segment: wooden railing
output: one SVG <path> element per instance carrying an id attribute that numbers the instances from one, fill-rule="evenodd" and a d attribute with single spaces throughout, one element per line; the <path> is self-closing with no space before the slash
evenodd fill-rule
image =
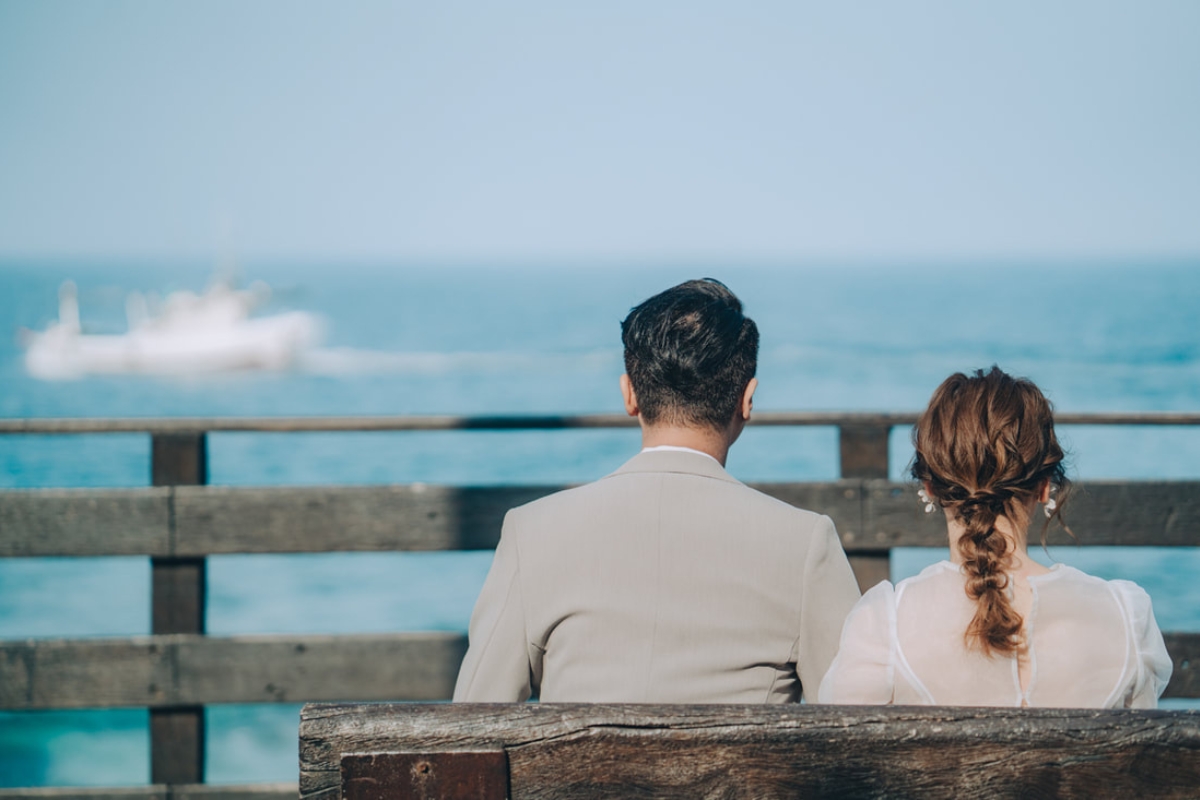
<path id="1" fill-rule="evenodd" d="M 636 424 L 624 415 L 587 416 L 204 419 L 128 419 L 0 420 L 0 434 L 147 433 L 151 436 L 151 487 L 130 489 L 37 489 L 0 491 L 0 557 L 63 556 L 147 556 L 152 565 L 151 636 L 125 638 L 0 641 L 0 709 L 21 710 L 137 706 L 150 708 L 151 786 L 129 791 L 152 796 L 294 796 L 295 787 L 204 787 L 204 708 L 207 704 L 316 701 L 441 700 L 449 697 L 466 642 L 462 634 L 207 636 L 205 630 L 206 558 L 217 554 L 421 550 L 477 550 L 495 547 L 505 510 L 562 488 L 558 486 L 480 487 L 418 485 L 242 488 L 206 486 L 208 432 L 527 430 L 624 427 Z M 761 483 L 754 486 L 785 501 L 831 515 L 863 587 L 888 577 L 892 547 L 945 547 L 944 522 L 921 513 L 911 484 L 888 482 L 888 444 L 891 427 L 913 424 L 916 414 L 836 413 L 757 413 L 753 425 L 837 427 L 842 480 L 816 483 Z M 1200 547 L 1200 481 L 1087 482 L 1071 505 L 1071 524 L 1087 545 Z M 1176 669 L 1166 695 L 1200 698 L 1200 633 L 1166 633 Z M 1197 425 L 1200 414 L 1059 414 L 1058 424 Z M 0 790 L 0 797 L 23 793 L 60 797 L 102 797 L 103 790 Z M 1052 530 L 1051 545 L 1071 542 Z"/>

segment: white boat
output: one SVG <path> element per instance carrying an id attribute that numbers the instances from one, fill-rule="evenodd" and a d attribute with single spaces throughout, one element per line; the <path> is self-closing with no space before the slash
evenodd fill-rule
<path id="1" fill-rule="evenodd" d="M 40 332 L 24 331 L 25 364 L 29 374 L 42 379 L 65 379 L 108 374 L 189 375 L 251 370 L 284 370 L 296 365 L 306 351 L 319 345 L 323 332 L 322 319 L 308 312 L 294 311 L 256 317 L 251 313 L 269 297 L 269 289 L 261 281 L 242 291 L 218 280 L 202 294 L 179 290 L 168 295 L 158 313 L 151 315 L 145 297 L 135 292 L 126 299 L 127 333 L 116 335 L 84 334 L 81 329 L 77 294 L 73 282 L 63 283 L 59 293 L 59 320 Z"/>

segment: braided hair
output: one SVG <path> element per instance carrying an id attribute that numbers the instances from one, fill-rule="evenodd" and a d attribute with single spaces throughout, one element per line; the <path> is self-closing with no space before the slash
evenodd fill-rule
<path id="1" fill-rule="evenodd" d="M 913 478 L 928 487 L 929 495 L 939 506 L 949 509 L 966 530 L 957 543 L 967 578 L 966 592 L 976 603 L 975 615 L 965 634 L 968 645 L 988 654 L 1010 655 L 1023 649 L 1022 620 L 1008 597 L 1013 545 L 996 527 L 998 517 L 1004 516 L 1017 531 L 1029 527 L 1028 509 L 1046 484 L 1060 491 L 1057 516 L 1069 489 L 1062 449 L 1055 435 L 1051 405 L 1035 384 L 1024 378 L 1013 378 L 994 365 L 989 371 L 977 370 L 970 376 L 956 372 L 939 386 L 912 433 L 916 454 L 910 471 Z"/>

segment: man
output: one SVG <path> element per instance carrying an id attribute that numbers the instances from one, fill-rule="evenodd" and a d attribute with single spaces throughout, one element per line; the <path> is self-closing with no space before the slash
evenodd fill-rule
<path id="1" fill-rule="evenodd" d="M 622 324 L 626 371 L 619 381 L 626 411 L 642 424 L 643 450 L 614 473 L 592 484 L 560 492 L 509 511 L 489 574 L 471 618 L 468 650 L 455 686 L 455 701 L 510 702 L 527 700 L 596 702 L 765 703 L 812 699 L 836 652 L 844 619 L 860 594 L 831 521 L 748 488 L 723 470 L 727 452 L 751 416 L 759 336 L 755 323 L 743 315 L 740 301 L 722 283 L 708 279 L 685 282 L 635 307 Z"/>

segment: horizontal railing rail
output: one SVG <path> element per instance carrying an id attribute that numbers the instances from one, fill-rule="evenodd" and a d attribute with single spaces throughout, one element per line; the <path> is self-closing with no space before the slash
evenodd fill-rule
<path id="1" fill-rule="evenodd" d="M 322 700 L 446 700 L 451 696 L 458 667 L 466 650 L 466 638 L 462 633 L 425 632 L 385 634 L 215 636 L 184 634 L 95 639 L 0 641 L 0 709 L 25 710 L 137 707 L 157 708 L 232 703 L 293 703 Z"/>
<path id="2" fill-rule="evenodd" d="M 104 797 L 221 798 L 295 796 L 295 787 L 210 787 L 203 785 L 205 754 L 204 707 L 209 704 L 324 701 L 447 700 L 467 641 L 461 633 L 211 636 L 205 632 L 207 558 L 227 554 L 375 551 L 481 550 L 496 547 L 504 512 L 564 486 L 440 486 L 436 485 L 235 487 L 206 486 L 208 433 L 491 431 L 633 428 L 637 421 L 620 414 L 589 415 L 236 418 L 0 419 L 0 435 L 148 434 L 151 440 L 149 488 L 61 488 L 0 490 L 0 557 L 146 556 L 151 559 L 151 635 L 100 639 L 25 639 L 0 641 L 0 708 L 15 710 L 120 707 L 150 708 L 151 786 L 109 790 L 56 787 L 0 791 L 0 799 L 16 796 L 99 799 Z M 831 515 L 863 588 L 889 577 L 891 549 L 899 547 L 946 547 L 945 521 L 922 513 L 912 484 L 887 481 L 891 429 L 915 423 L 916 413 L 840 412 L 756 412 L 756 426 L 828 426 L 839 430 L 840 481 L 751 484 L 784 501 Z M 1068 521 L 1081 537 L 1077 543 L 1052 525 L 1048 544 L 1200 547 L 1200 480 L 1166 481 L 1088 481 L 1077 486 Z M 1166 696 L 1200 698 L 1200 633 L 1165 633 L 1176 668 Z M 1062 425 L 1200 426 L 1200 412 L 1058 413 Z"/>
<path id="3" fill-rule="evenodd" d="M 80 418 L 0 418 L 0 434 L 56 434 L 113 433 L 189 434 L 209 432 L 321 432 L 475 430 L 527 430 L 637 427 L 637 420 L 624 414 L 582 414 L 578 415 L 438 415 L 262 417 Z M 755 411 L 751 420 L 751 425 L 772 426 L 841 426 L 845 425 L 894 426 L 915 424 L 919 412 L 827 411 Z M 1054 417 L 1059 425 L 1200 425 L 1200 412 L 1059 412 Z"/>
<path id="4" fill-rule="evenodd" d="M 448 701 L 468 641 L 462 633 L 426 632 L 416 633 L 319 635 L 299 634 L 223 637 L 185 634 L 99 639 L 0 641 L 0 707 L 15 710 L 73 709 L 101 707 L 147 707 L 152 709 L 235 703 L 293 703 L 315 701 Z M 1165 640 L 1175 666 L 1165 697 L 1200 698 L 1200 633 L 1166 633 Z"/>
<path id="5" fill-rule="evenodd" d="M 127 489 L 24 489 L 0 491 L 0 557 L 100 556 L 199 557 L 230 554 L 383 551 L 477 550 L 495 548 L 506 510 L 568 487 L 564 486 L 478 487 L 425 485 L 248 487 L 183 486 Z M 1056 524 L 1047 529 L 1049 545 L 1188 547 L 1200 545 L 1200 481 L 1090 481 L 1076 485 L 1068 522 L 1085 534 L 1076 540 Z M 901 547 L 946 547 L 945 521 L 938 516 L 923 514 L 913 485 L 876 479 L 815 483 L 750 483 L 753 487 L 795 506 L 820 510 L 831 517 L 849 554 Z"/>

